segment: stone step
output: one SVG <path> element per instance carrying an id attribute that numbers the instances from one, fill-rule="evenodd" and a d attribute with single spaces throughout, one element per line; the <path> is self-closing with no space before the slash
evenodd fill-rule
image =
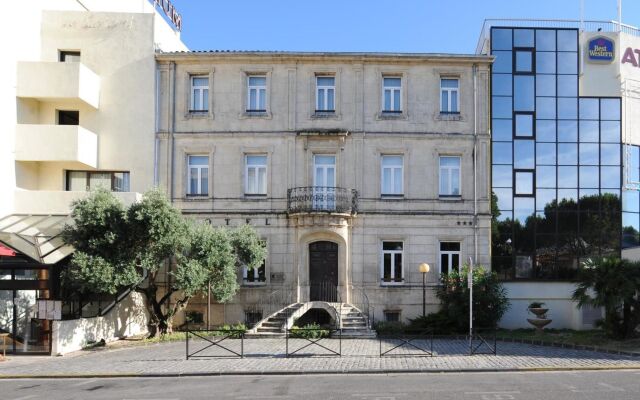
<path id="1" fill-rule="evenodd" d="M 267 333 L 269 332 L 276 333 L 280 333 L 284 330 L 281 328 L 272 328 L 264 327 L 260 327 L 255 331 L 262 333 L 263 332 Z"/>

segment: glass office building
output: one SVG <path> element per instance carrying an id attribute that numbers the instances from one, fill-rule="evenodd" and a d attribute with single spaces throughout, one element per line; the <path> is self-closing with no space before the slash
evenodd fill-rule
<path id="1" fill-rule="evenodd" d="M 591 256 L 620 255 L 622 245 L 636 244 L 640 212 L 640 201 L 637 191 L 623 193 L 623 149 L 621 143 L 621 99 L 617 97 L 581 97 L 579 90 L 580 57 L 579 30 L 570 28 L 530 28 L 501 26 L 490 28 L 490 52 L 495 58 L 492 73 L 491 103 L 492 107 L 492 187 L 493 193 L 492 268 L 504 279 L 572 280 L 579 264 Z M 633 228 L 626 229 L 623 241 L 622 223 Z M 640 156 L 636 146 L 633 150 L 637 160 Z M 640 163 L 636 163 L 634 173 L 638 174 Z"/>

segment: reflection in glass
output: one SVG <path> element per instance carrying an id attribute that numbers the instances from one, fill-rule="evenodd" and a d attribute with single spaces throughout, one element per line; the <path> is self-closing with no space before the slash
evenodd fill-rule
<path id="1" fill-rule="evenodd" d="M 494 73 L 492 77 L 492 94 L 497 95 L 512 96 L 512 75 L 508 74 L 498 74 Z"/>
<path id="2" fill-rule="evenodd" d="M 492 101 L 492 107 L 493 117 L 498 118 L 512 118 L 512 97 L 505 97 L 493 96 Z"/>
<path id="3" fill-rule="evenodd" d="M 554 119 L 556 116 L 556 99 L 552 97 L 536 97 L 536 112 L 537 118 L 542 119 Z"/>
<path id="4" fill-rule="evenodd" d="M 598 165 L 599 162 L 598 157 L 598 152 L 599 146 L 595 143 L 580 143 L 579 147 L 580 165 Z"/>
<path id="5" fill-rule="evenodd" d="M 504 189 L 497 188 L 493 190 L 497 198 L 498 208 L 501 210 L 512 210 L 512 188 Z"/>
<path id="6" fill-rule="evenodd" d="M 619 99 L 601 99 L 600 107 L 601 117 L 602 120 L 620 120 L 620 104 L 621 104 Z"/>
<path id="7" fill-rule="evenodd" d="M 536 96 L 556 96 L 556 75 L 536 75 Z"/>
<path id="8" fill-rule="evenodd" d="M 598 120 L 599 116 L 599 102 L 597 98 L 580 98 L 580 119 Z"/>
<path id="9" fill-rule="evenodd" d="M 503 50 L 512 48 L 512 30 L 510 29 L 493 28 L 491 32 L 491 41 L 493 50 Z"/>
<path id="10" fill-rule="evenodd" d="M 514 221 L 519 220 L 522 224 L 526 223 L 527 218 L 532 217 L 535 211 L 534 198 L 532 197 L 515 197 L 514 200 Z"/>
<path id="11" fill-rule="evenodd" d="M 640 181 L 639 171 L 640 165 L 640 147 L 636 146 L 629 145 L 625 145 L 625 150 L 627 153 L 627 171 L 629 178 L 629 180 L 637 182 Z"/>
<path id="12" fill-rule="evenodd" d="M 534 47 L 534 29 L 515 29 L 513 33 L 513 37 L 514 47 Z"/>
<path id="13" fill-rule="evenodd" d="M 578 137 L 578 126 L 577 121 L 558 121 L 558 141 L 563 142 L 576 142 Z"/>
<path id="14" fill-rule="evenodd" d="M 578 70 L 578 58 L 576 52 L 561 52 L 557 54 L 557 60 L 558 64 L 557 69 L 558 74 L 577 74 Z"/>
<path id="15" fill-rule="evenodd" d="M 601 166 L 600 168 L 601 174 L 600 172 L 601 178 L 601 187 L 604 188 L 614 188 L 612 189 L 620 188 L 621 183 L 620 182 L 620 167 L 616 166 Z"/>
<path id="16" fill-rule="evenodd" d="M 599 125 L 598 121 L 587 121 L 581 120 L 579 124 L 580 128 L 579 130 L 580 142 L 599 142 Z"/>
<path id="17" fill-rule="evenodd" d="M 516 113 L 515 120 L 516 125 L 515 128 L 515 135 L 519 137 L 533 137 L 533 114 L 520 114 Z"/>
<path id="18" fill-rule="evenodd" d="M 533 172 L 525 171 L 515 171 L 515 195 L 533 195 L 534 181 L 534 176 Z"/>
<path id="19" fill-rule="evenodd" d="M 514 76 L 514 110 L 519 111 L 534 111 L 534 76 Z"/>
<path id="20" fill-rule="evenodd" d="M 512 170 L 513 170 L 511 165 L 494 165 L 492 168 L 492 183 L 494 187 L 512 187 Z"/>
<path id="21" fill-rule="evenodd" d="M 578 94 L 578 80 L 577 75 L 557 75 L 558 89 L 558 96 L 567 97 L 576 97 Z"/>
<path id="22" fill-rule="evenodd" d="M 577 182 L 578 184 L 577 175 L 577 167 L 571 166 L 558 166 L 558 188 L 577 188 Z"/>
<path id="23" fill-rule="evenodd" d="M 498 141 L 512 140 L 512 119 L 494 119 L 492 122 L 492 139 Z"/>
<path id="24" fill-rule="evenodd" d="M 511 142 L 494 142 L 492 146 L 492 156 L 494 164 L 512 164 L 512 146 Z"/>
<path id="25" fill-rule="evenodd" d="M 517 169 L 533 169 L 535 164 L 534 155 L 535 151 L 534 146 L 534 140 L 514 140 L 514 167 Z"/>
<path id="26" fill-rule="evenodd" d="M 542 120 L 538 119 L 536 122 L 536 140 L 540 142 L 552 142 L 556 141 L 556 120 Z"/>
<path id="27" fill-rule="evenodd" d="M 555 30 L 547 29 L 536 29 L 536 49 L 539 51 L 555 51 L 556 47 L 556 37 Z"/>
<path id="28" fill-rule="evenodd" d="M 601 165 L 620 165 L 620 144 L 601 144 Z"/>
<path id="29" fill-rule="evenodd" d="M 492 65 L 492 69 L 494 73 L 511 73 L 513 68 L 512 63 L 513 63 L 512 56 L 512 51 L 493 51 L 492 54 L 495 58 L 494 62 Z"/>
<path id="30" fill-rule="evenodd" d="M 577 189 L 558 189 L 557 199 L 559 203 L 563 203 L 560 205 L 566 209 L 575 209 L 577 206 Z"/>
<path id="31" fill-rule="evenodd" d="M 622 207 L 623 211 L 632 212 L 636 212 L 636 213 L 640 212 L 640 193 L 636 190 L 623 190 L 622 195 Z"/>
<path id="32" fill-rule="evenodd" d="M 530 51 L 524 51 L 520 50 L 515 52 L 515 71 L 518 72 L 526 72 L 524 73 L 532 72 L 533 68 L 533 62 L 532 58 L 533 53 Z"/>
<path id="33" fill-rule="evenodd" d="M 596 189 L 599 187 L 599 170 L 597 166 L 581 166 L 579 172 L 580 175 L 579 180 L 579 187 L 589 189 Z M 598 194 L 597 190 L 591 194 Z M 582 197 L 582 191 L 581 194 Z"/>
<path id="34" fill-rule="evenodd" d="M 557 99 L 558 107 L 558 119 L 577 119 L 577 98 L 563 98 L 561 97 Z"/>
<path id="35" fill-rule="evenodd" d="M 558 143 L 558 165 L 577 165 L 578 161 L 577 154 L 577 145 L 573 143 Z"/>
<path id="36" fill-rule="evenodd" d="M 546 206 L 550 205 L 555 200 L 556 196 L 556 189 L 536 189 L 536 210 L 544 210 Z"/>
<path id="37" fill-rule="evenodd" d="M 536 186 L 539 188 L 554 188 L 556 185 L 556 166 L 538 166 L 536 170 L 537 172 Z"/>
<path id="38" fill-rule="evenodd" d="M 555 143 L 536 143 L 536 165 L 556 165 L 556 147 Z"/>
<path id="39" fill-rule="evenodd" d="M 620 123 L 619 121 L 601 121 L 600 126 L 601 131 L 600 133 L 602 142 L 606 142 L 619 143 L 621 138 Z"/>
<path id="40" fill-rule="evenodd" d="M 577 51 L 577 30 L 573 29 L 565 30 L 557 30 L 557 51 Z"/>
<path id="41" fill-rule="evenodd" d="M 536 73 L 540 74 L 543 73 L 554 74 L 556 70 L 556 58 L 554 52 L 541 52 L 537 51 L 536 54 Z"/>

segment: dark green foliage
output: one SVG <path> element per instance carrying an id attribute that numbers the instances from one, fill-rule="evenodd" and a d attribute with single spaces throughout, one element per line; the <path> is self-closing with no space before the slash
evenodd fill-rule
<path id="1" fill-rule="evenodd" d="M 407 325 L 401 322 L 397 321 L 395 322 L 379 321 L 374 324 L 373 328 L 377 333 L 377 334 L 381 336 L 390 335 L 395 335 L 404 333 L 404 332 L 407 327 Z"/>
<path id="2" fill-rule="evenodd" d="M 610 258 L 602 258 L 590 259 L 583 263 L 578 274 L 578 283 L 572 297 L 577 302 L 579 307 L 587 305 L 595 307 L 603 307 L 605 311 L 605 318 L 599 323 L 608 336 L 614 338 L 627 338 L 634 335 L 640 323 L 640 299 L 637 292 L 640 287 L 640 263 L 612 257 Z"/>
<path id="3" fill-rule="evenodd" d="M 294 326 L 290 329 L 289 336 L 293 338 L 302 338 L 313 339 L 324 338 L 329 337 L 330 333 L 330 329 L 323 329 L 319 324 L 315 323 L 311 323 L 305 325 L 301 327 Z"/>

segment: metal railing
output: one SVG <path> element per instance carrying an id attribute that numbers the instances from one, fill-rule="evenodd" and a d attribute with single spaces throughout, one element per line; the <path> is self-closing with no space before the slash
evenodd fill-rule
<path id="1" fill-rule="evenodd" d="M 425 330 L 425 331 L 397 333 L 378 335 L 379 345 L 379 351 L 380 357 L 391 356 L 400 356 L 404 357 L 423 356 L 434 357 L 433 344 L 434 337 L 433 330 Z"/>
<path id="2" fill-rule="evenodd" d="M 191 358 L 220 358 L 237 357 L 244 358 L 244 330 L 230 329 L 189 329 L 188 324 L 185 332 L 186 336 L 185 347 L 186 357 L 187 361 Z M 193 339 L 191 340 L 192 344 L 190 348 L 190 335 L 205 344 L 197 349 L 193 348 Z M 230 342 L 231 339 L 240 340 L 240 349 L 233 349 Z M 218 350 L 218 353 L 210 354 L 204 353 L 208 349 Z M 227 341 L 224 345 L 220 343 Z"/>
<path id="3" fill-rule="evenodd" d="M 634 26 L 622 23 L 622 25 L 615 21 L 583 20 L 585 21 L 562 19 L 486 19 L 483 24 L 476 48 L 476 54 L 480 54 L 484 46 L 486 40 L 488 40 L 491 27 L 498 27 L 502 26 L 507 27 L 540 28 L 568 28 L 581 29 L 591 32 L 619 32 L 635 36 L 640 37 L 640 29 Z"/>
<path id="4" fill-rule="evenodd" d="M 359 310 L 363 316 L 366 320 L 367 328 L 372 329 L 375 322 L 375 313 L 373 312 L 373 308 L 370 304 L 368 296 L 365 292 L 364 288 L 356 287 L 352 286 L 350 296 L 350 304 Z"/>
<path id="5" fill-rule="evenodd" d="M 288 287 L 284 287 L 271 292 L 265 297 L 260 299 L 259 303 L 248 304 L 248 305 L 244 307 L 245 316 L 249 314 L 260 314 L 261 318 L 257 321 L 250 321 L 252 322 L 257 323 L 269 317 L 282 310 L 287 319 L 293 311 L 293 309 L 289 312 L 287 307 L 295 303 L 295 289 Z M 248 323 L 249 321 L 244 321 Z"/>
<path id="6" fill-rule="evenodd" d="M 334 213 L 353 214 L 357 213 L 358 205 L 358 194 L 356 190 L 337 187 L 317 186 L 307 186 L 288 189 L 287 194 L 287 209 L 289 213 L 320 212 Z"/>

